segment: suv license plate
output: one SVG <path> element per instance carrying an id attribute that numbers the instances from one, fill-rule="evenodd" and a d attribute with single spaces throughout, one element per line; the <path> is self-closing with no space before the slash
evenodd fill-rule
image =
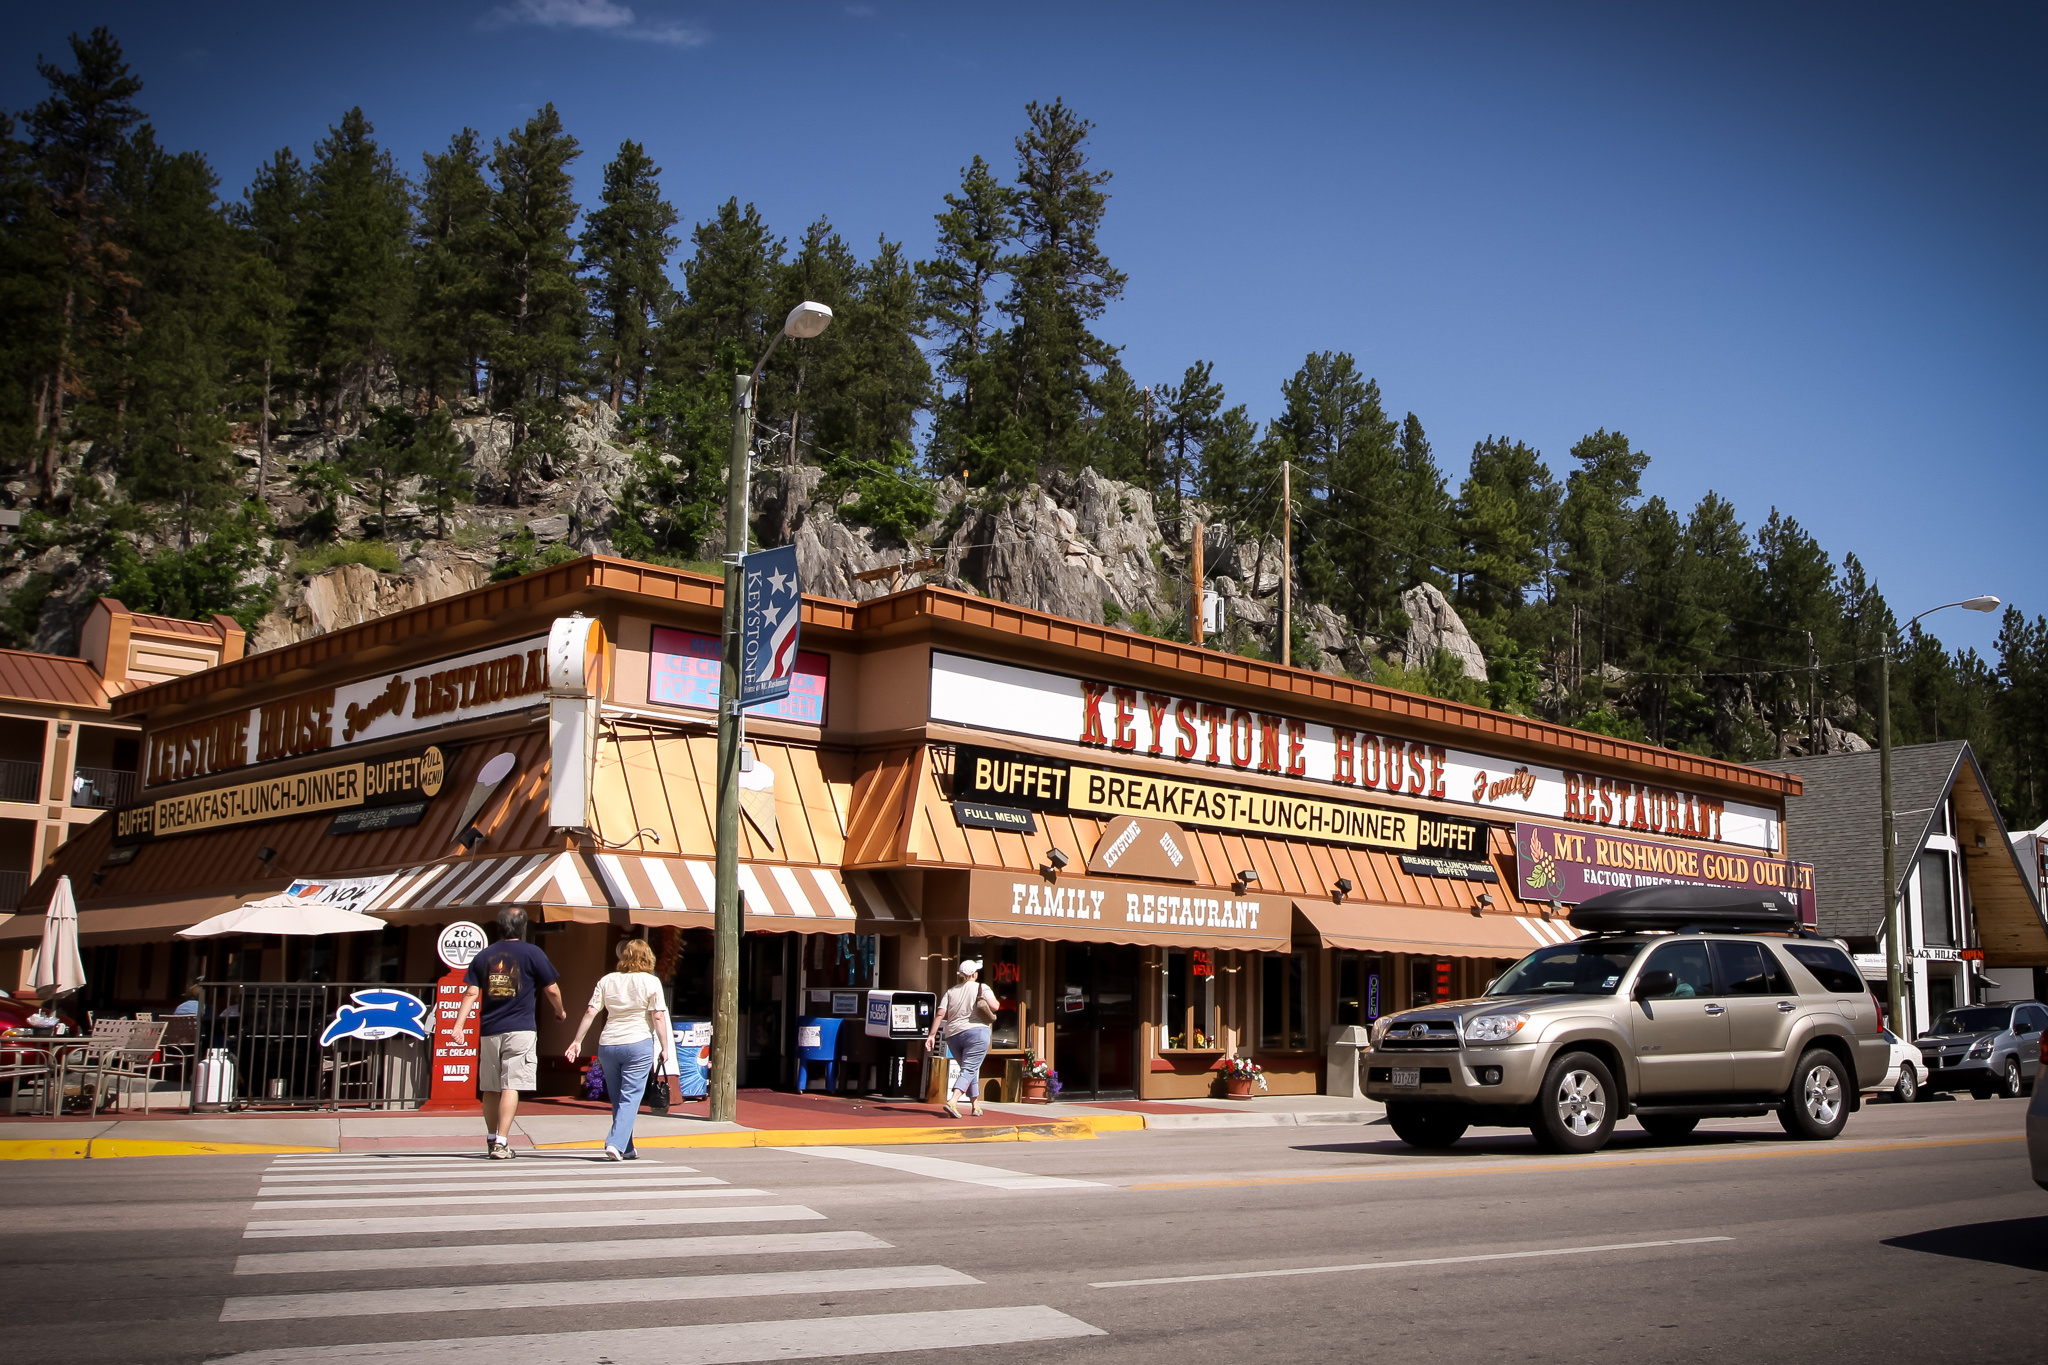
<path id="1" fill-rule="evenodd" d="M 1391 1083 L 1397 1086 L 1416 1086 L 1420 1084 L 1420 1068 L 1396 1068 L 1392 1070 Z"/>

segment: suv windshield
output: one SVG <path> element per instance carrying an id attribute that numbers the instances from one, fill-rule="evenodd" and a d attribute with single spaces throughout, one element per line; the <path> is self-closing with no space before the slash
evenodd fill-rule
<path id="1" fill-rule="evenodd" d="M 1930 1031 L 1933 1035 L 1955 1035 L 2002 1031 L 2007 1028 L 2011 1015 L 2010 1007 L 1985 1008 L 1981 1007 L 1951 1010 L 1942 1015 Z"/>
<path id="2" fill-rule="evenodd" d="M 1538 950 L 1522 960 L 1501 977 L 1484 993 L 1490 997 L 1540 993 L 1613 995 L 1629 965 L 1645 946 L 1641 940 L 1583 940 Z"/>

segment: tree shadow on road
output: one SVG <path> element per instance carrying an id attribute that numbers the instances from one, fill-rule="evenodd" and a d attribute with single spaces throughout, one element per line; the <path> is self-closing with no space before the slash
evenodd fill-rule
<path id="1" fill-rule="evenodd" d="M 1992 1263 L 2048 1273 L 2048 1217 L 2032 1217 L 1936 1229 L 1883 1240 L 1883 1245 L 1917 1252 Z"/>

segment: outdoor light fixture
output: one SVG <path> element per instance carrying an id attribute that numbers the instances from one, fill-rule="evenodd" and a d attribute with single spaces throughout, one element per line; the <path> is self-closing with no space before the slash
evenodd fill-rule
<path id="1" fill-rule="evenodd" d="M 1045 861 L 1040 870 L 1049 879 L 1055 877 L 1059 871 L 1068 865 L 1070 857 L 1057 847 L 1050 847 L 1047 852 Z"/>
<path id="2" fill-rule="evenodd" d="M 1339 877 L 1334 884 L 1334 900 L 1341 905 L 1344 897 L 1353 890 L 1353 884 L 1350 879 Z"/>
<path id="3" fill-rule="evenodd" d="M 259 861 L 268 864 L 274 857 L 276 852 L 271 846 L 260 846 L 255 855 Z"/>
<path id="4" fill-rule="evenodd" d="M 833 321 L 833 312 L 828 305 L 812 301 L 804 301 L 795 306 L 786 317 L 782 334 L 795 339 L 809 339 L 820 335 Z"/>
<path id="5" fill-rule="evenodd" d="M 1259 874 L 1254 868 L 1237 871 L 1234 889 L 1238 894 L 1244 894 L 1250 885 L 1256 883 L 1259 879 Z"/>
<path id="6" fill-rule="evenodd" d="M 1548 920 L 1559 914 L 1563 913 L 1563 907 L 1559 899 L 1553 896 L 1546 905 L 1542 907 L 1540 912 L 1543 919 Z"/>
<path id="7" fill-rule="evenodd" d="M 457 838 L 457 842 L 467 851 L 473 850 L 485 837 L 482 831 L 472 825 L 464 829 Z"/>
<path id="8" fill-rule="evenodd" d="M 95 870 L 90 876 L 90 880 L 93 885 L 98 885 L 104 882 L 104 872 Z"/>
<path id="9" fill-rule="evenodd" d="M 58 736 L 61 738 L 69 737 L 72 730 L 72 725 L 68 722 L 59 722 L 57 729 Z"/>
<path id="10" fill-rule="evenodd" d="M 1471 909 L 1472 917 L 1483 917 L 1484 911 L 1494 908 L 1494 900 L 1490 893 L 1483 892 L 1477 897 L 1477 901 Z"/>

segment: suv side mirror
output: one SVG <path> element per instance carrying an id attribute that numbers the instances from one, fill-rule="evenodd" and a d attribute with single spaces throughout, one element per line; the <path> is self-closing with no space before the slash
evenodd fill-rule
<path id="1" fill-rule="evenodd" d="M 1640 976 L 1634 984 L 1633 997 L 1638 1000 L 1668 996 L 1675 990 L 1677 982 L 1673 972 L 1658 970 L 1647 972 Z"/>

